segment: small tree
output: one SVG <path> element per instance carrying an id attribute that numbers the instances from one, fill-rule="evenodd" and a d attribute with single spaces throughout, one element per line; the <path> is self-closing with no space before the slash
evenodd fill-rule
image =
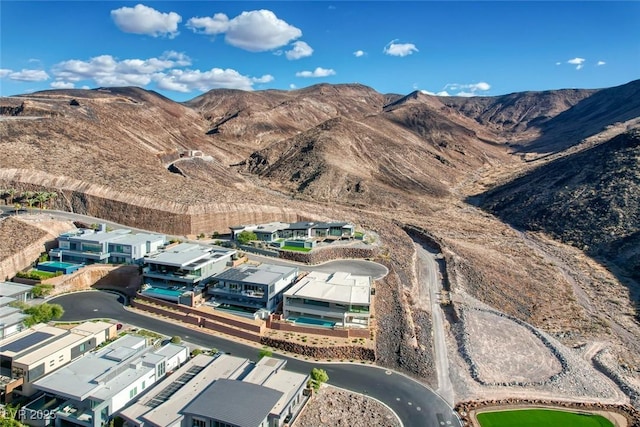
<path id="1" fill-rule="evenodd" d="M 38 305 L 31 306 L 24 309 L 24 313 L 28 315 L 24 322 L 27 328 L 39 323 L 46 323 L 52 320 L 61 318 L 64 313 L 64 310 L 62 306 L 58 304 L 43 303 Z"/>
<path id="2" fill-rule="evenodd" d="M 180 344 L 181 342 L 181 337 L 176 335 L 171 338 L 170 342 L 174 344 Z"/>
<path id="3" fill-rule="evenodd" d="M 191 357 L 194 357 L 198 355 L 203 354 L 203 350 L 201 349 L 194 349 L 191 353 Z"/>
<path id="4" fill-rule="evenodd" d="M 328 381 L 329 379 L 327 372 L 325 370 L 317 368 L 313 368 L 310 375 L 311 379 L 310 378 L 310 383 L 314 390 L 318 390 L 322 384 Z"/>
<path id="5" fill-rule="evenodd" d="M 248 242 L 257 240 L 257 235 L 253 232 L 247 231 L 245 230 L 237 235 L 236 238 L 237 241 L 242 244 L 247 244 Z"/>
<path id="6" fill-rule="evenodd" d="M 259 352 L 259 359 L 261 359 L 264 357 L 272 357 L 273 353 L 268 347 L 263 347 Z"/>

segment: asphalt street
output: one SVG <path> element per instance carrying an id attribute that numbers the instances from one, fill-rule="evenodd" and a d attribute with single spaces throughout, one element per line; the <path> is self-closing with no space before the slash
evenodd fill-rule
<path id="1" fill-rule="evenodd" d="M 374 397 L 388 405 L 399 417 L 405 427 L 422 427 L 461 426 L 460 422 L 446 402 L 432 390 L 418 382 L 401 374 L 370 365 L 333 363 L 312 363 L 277 354 L 277 357 L 287 359 L 287 370 L 308 374 L 313 367 L 320 367 L 328 372 L 330 384 Z M 107 318 L 160 333 L 166 336 L 179 336 L 186 342 L 204 348 L 216 348 L 221 351 L 253 360 L 257 359 L 259 350 L 255 347 L 176 324 L 163 321 L 159 319 L 130 311 L 121 306 L 125 299 L 117 294 L 98 291 L 90 291 L 63 295 L 48 301 L 63 305 L 65 313 L 61 321 L 75 321 L 98 318 Z"/>

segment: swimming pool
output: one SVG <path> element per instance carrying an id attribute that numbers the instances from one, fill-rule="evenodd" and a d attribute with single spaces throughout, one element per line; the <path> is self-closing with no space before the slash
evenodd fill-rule
<path id="1" fill-rule="evenodd" d="M 175 302 L 178 302 L 180 297 L 184 292 L 184 291 L 175 290 L 162 288 L 157 288 L 151 287 L 142 291 L 142 294 L 152 297 L 168 300 Z"/>
<path id="2" fill-rule="evenodd" d="M 43 262 L 38 262 L 37 269 L 41 271 L 52 272 L 56 272 L 60 271 L 65 274 L 69 274 L 79 269 L 84 266 L 81 264 L 77 264 L 55 261 L 47 261 Z"/>
<path id="3" fill-rule="evenodd" d="M 304 317 L 292 317 L 294 318 L 289 317 L 288 320 L 293 321 L 295 324 L 313 326 L 317 326 L 327 328 L 333 328 L 337 323 L 321 319 L 308 318 Z"/>

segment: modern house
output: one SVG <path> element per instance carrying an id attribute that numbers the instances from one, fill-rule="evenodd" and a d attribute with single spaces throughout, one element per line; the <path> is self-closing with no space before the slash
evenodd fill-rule
<path id="1" fill-rule="evenodd" d="M 205 285 L 215 275 L 223 271 L 232 258 L 236 254 L 235 250 L 216 248 L 211 246 L 188 243 L 181 243 L 174 246 L 166 248 L 144 258 L 143 276 L 145 283 L 163 288 Z"/>
<path id="2" fill-rule="evenodd" d="M 300 270 L 296 267 L 291 267 L 263 264 L 257 266 L 245 264 L 240 266 L 231 268 L 214 276 L 212 281 L 207 290 L 207 294 L 213 297 L 216 304 L 226 304 L 239 307 L 243 307 L 254 311 L 261 310 L 272 312 L 282 300 L 282 294 L 297 278 Z"/>
<path id="3" fill-rule="evenodd" d="M 13 282 L 0 281 L 0 297 L 9 297 L 14 299 L 20 302 L 25 302 L 32 298 L 32 286 Z"/>
<path id="4" fill-rule="evenodd" d="M 0 374 L 9 380 L 3 383 L 2 389 L 4 401 L 11 401 L 13 393 L 24 396 L 31 396 L 36 392 L 33 382 L 56 370 L 108 340 L 116 336 L 116 325 L 100 321 L 98 322 L 85 322 L 70 329 L 66 329 L 39 324 L 11 338 L 4 341 L 0 344 Z"/>
<path id="5" fill-rule="evenodd" d="M 14 298 L 6 296 L 0 296 L 0 348 L 1 348 L 3 340 L 23 330 L 23 321 L 27 316 L 18 308 L 13 306 L 18 300 Z"/>
<path id="6" fill-rule="evenodd" d="M 303 392 L 309 376 L 290 372 L 285 370 L 286 361 L 269 357 L 265 357 L 255 364 L 246 359 L 225 354 L 215 357 L 198 355 L 153 389 L 119 414 L 125 421 L 125 426 L 136 427 L 194 427 L 232 426 L 237 427 L 280 427 L 293 421 L 308 400 Z"/>
<path id="7" fill-rule="evenodd" d="M 371 294 L 371 276 L 358 276 L 343 272 L 325 273 L 312 271 L 284 293 L 283 314 L 286 320 L 305 325 L 314 325 L 329 327 L 336 325 L 346 327 L 368 327 L 370 318 Z"/>
<path id="8" fill-rule="evenodd" d="M 139 263 L 145 255 L 155 252 L 166 243 L 166 236 L 157 234 L 148 234 L 144 233 L 134 234 L 130 230 L 122 229 L 107 232 L 103 223 L 97 230 L 81 229 L 62 234 L 58 238 L 58 248 L 51 249 L 49 253 L 51 259 L 63 262 L 82 264 L 103 263 Z"/>
<path id="9" fill-rule="evenodd" d="M 126 335 L 94 353 L 90 353 L 47 376 L 35 382 L 34 387 L 45 394 L 26 406 L 24 422 L 31 425 L 29 418 L 30 411 L 37 411 L 44 407 L 56 411 L 54 423 L 56 427 L 69 426 L 99 427 L 107 423 L 110 418 L 136 398 L 141 393 L 165 377 L 167 373 L 181 366 L 188 359 L 188 348 L 180 345 L 169 344 L 158 349 L 148 345 L 145 337 Z"/>
<path id="10" fill-rule="evenodd" d="M 255 233 L 258 241 L 273 242 L 279 239 L 304 240 L 314 238 L 318 240 L 331 239 L 347 239 L 355 237 L 355 225 L 345 222 L 320 222 L 320 223 L 304 221 L 304 222 L 289 223 L 275 222 L 265 224 L 251 225 L 242 225 L 230 227 L 231 231 L 231 237 L 235 240 L 240 233 L 244 231 L 249 231 Z"/>

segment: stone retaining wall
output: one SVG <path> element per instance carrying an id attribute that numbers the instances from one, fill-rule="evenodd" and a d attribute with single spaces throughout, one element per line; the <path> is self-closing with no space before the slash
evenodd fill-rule
<path id="1" fill-rule="evenodd" d="M 93 264 L 82 268 L 69 275 L 64 275 L 51 278 L 42 281 L 42 283 L 55 286 L 50 296 L 59 295 L 65 293 L 92 289 L 107 289 L 121 292 L 130 296 L 133 295 L 142 282 L 138 266 L 130 265 L 115 265 Z"/>
<path id="2" fill-rule="evenodd" d="M 604 360 L 604 355 L 607 351 L 607 349 L 602 349 L 596 353 L 592 360 L 595 367 L 613 381 L 614 381 L 619 388 L 628 396 L 635 407 L 640 407 L 640 390 L 636 387 L 624 379 L 623 375 L 614 368 L 608 365 Z"/>
<path id="3" fill-rule="evenodd" d="M 363 248 L 339 247 L 332 248 L 328 247 L 326 248 L 318 248 L 314 249 L 310 252 L 286 251 L 287 250 L 280 251 L 279 258 L 308 264 L 318 264 L 337 259 L 359 259 L 372 258 L 376 257 L 379 251 L 379 247 Z"/>
<path id="4" fill-rule="evenodd" d="M 269 337 L 262 337 L 259 342 L 266 346 L 285 351 L 298 354 L 316 359 L 360 360 L 375 361 L 375 350 L 359 346 L 348 346 L 318 347 L 305 345 L 283 340 L 276 339 Z"/>

